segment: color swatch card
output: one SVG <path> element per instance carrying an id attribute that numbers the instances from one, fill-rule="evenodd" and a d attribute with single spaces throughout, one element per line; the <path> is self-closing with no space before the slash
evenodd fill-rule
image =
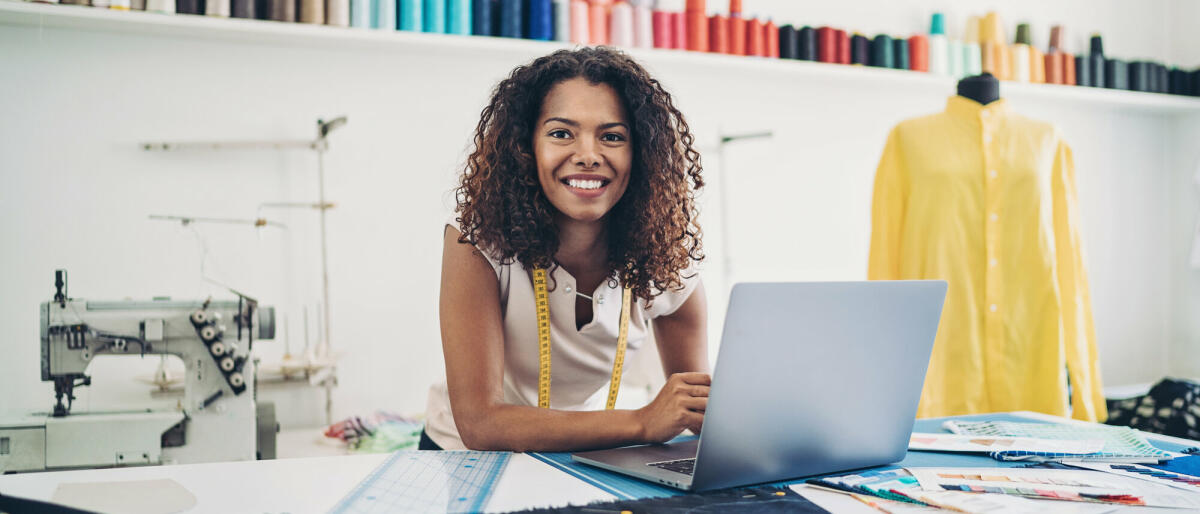
<path id="1" fill-rule="evenodd" d="M 1100 425 L 1079 425 L 1036 423 L 1023 423 L 996 421 L 972 422 L 951 420 L 944 423 L 943 427 L 955 434 L 988 437 L 1020 437 L 1072 441 L 1103 440 L 1104 448 L 1096 453 L 1082 455 L 1065 453 L 1048 453 L 1016 451 L 992 454 L 993 458 L 1001 460 L 1056 460 L 1065 462 L 1086 461 L 1153 463 L 1174 458 L 1176 454 L 1158 449 L 1149 443 L 1139 431 L 1130 428 Z"/>
<path id="2" fill-rule="evenodd" d="M 1135 464 L 1097 463 L 1080 463 L 1071 463 L 1070 466 L 1086 469 L 1105 472 L 1144 480 L 1200 494 L 1200 478 Z"/>
<path id="3" fill-rule="evenodd" d="M 1183 492 L 1173 488 L 1113 474 L 1084 470 L 1032 468 L 909 468 L 911 473 L 924 491 L 957 491 L 1013 495 L 1038 499 L 1086 502 L 1099 502 L 1121 505 L 1200 509 L 1200 495 Z"/>
<path id="4" fill-rule="evenodd" d="M 890 469 L 888 470 L 869 470 L 858 473 L 832 477 L 827 477 L 811 480 L 810 483 L 850 492 L 870 495 L 896 501 L 915 503 L 921 503 L 907 496 L 906 491 L 911 489 L 919 490 L 921 486 L 915 478 L 906 469 Z"/>
<path id="5" fill-rule="evenodd" d="M 924 503 L 943 509 L 972 514 L 990 514 L 994 513 L 1015 514 L 1038 514 L 1048 512 L 1054 512 L 1060 514 L 1101 514 L 1115 510 L 1116 506 L 1101 503 L 1067 502 L 1034 499 L 1014 495 L 978 493 L 958 491 L 922 491 L 909 493 Z"/>
<path id="6" fill-rule="evenodd" d="M 934 433 L 913 433 L 910 438 L 908 450 L 982 453 L 1005 452 L 1023 452 L 1045 454 L 1090 454 L 1100 452 L 1104 446 L 1104 440 L 1099 439 L 1079 440 L 1061 440 L 1020 437 L 996 437 Z"/>

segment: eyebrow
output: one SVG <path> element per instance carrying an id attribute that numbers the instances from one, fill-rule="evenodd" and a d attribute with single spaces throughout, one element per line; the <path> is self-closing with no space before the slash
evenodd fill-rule
<path id="1" fill-rule="evenodd" d="M 581 125 L 577 122 L 566 118 L 558 117 L 550 117 L 544 123 L 544 125 L 553 122 L 559 122 L 574 127 L 578 127 Z M 616 127 L 622 127 L 629 131 L 629 127 L 626 123 L 620 122 L 611 122 L 609 123 L 602 124 L 598 127 L 601 129 L 606 129 Z"/>

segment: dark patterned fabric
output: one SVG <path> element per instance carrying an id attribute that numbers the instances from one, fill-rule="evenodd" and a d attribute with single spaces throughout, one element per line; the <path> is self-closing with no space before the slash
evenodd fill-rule
<path id="1" fill-rule="evenodd" d="M 663 498 L 656 498 L 637 500 L 624 500 L 596 503 L 585 506 L 575 506 L 535 509 L 521 512 L 538 514 L 551 513 L 587 514 L 596 513 L 618 513 L 627 511 L 633 514 L 651 513 L 662 514 L 705 514 L 746 513 L 763 514 L 806 513 L 822 514 L 828 512 L 787 488 L 758 487 L 742 489 L 730 489 Z"/>
<path id="2" fill-rule="evenodd" d="M 1149 432 L 1196 440 L 1200 438 L 1200 384 L 1194 382 L 1167 378 L 1157 384 L 1145 395 L 1127 399 L 1107 401 L 1109 414 L 1106 424 L 1126 426 Z"/>

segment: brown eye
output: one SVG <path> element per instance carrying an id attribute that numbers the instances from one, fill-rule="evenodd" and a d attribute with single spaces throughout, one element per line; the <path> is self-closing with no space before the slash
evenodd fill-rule
<path id="1" fill-rule="evenodd" d="M 563 129 L 557 129 L 547 133 L 551 138 L 562 139 L 566 139 L 571 137 L 570 133 Z"/>
<path id="2" fill-rule="evenodd" d="M 626 140 L 622 134 L 616 133 L 607 133 L 602 136 L 602 141 L 609 142 L 622 142 Z"/>

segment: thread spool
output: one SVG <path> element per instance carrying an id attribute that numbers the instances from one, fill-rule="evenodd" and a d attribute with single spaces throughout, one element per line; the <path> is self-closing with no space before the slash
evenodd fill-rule
<path id="1" fill-rule="evenodd" d="M 672 12 L 671 17 L 673 28 L 672 33 L 675 39 L 673 43 L 673 48 L 683 50 L 687 49 L 688 33 L 688 29 L 685 20 L 684 12 Z"/>
<path id="2" fill-rule="evenodd" d="M 206 0 L 205 5 L 205 13 L 207 16 L 220 17 L 230 17 L 231 11 L 231 5 L 230 0 Z M 130 0 L 130 10 L 146 10 L 146 0 Z"/>
<path id="3" fill-rule="evenodd" d="M 907 41 L 903 39 L 894 39 L 893 41 L 895 62 L 893 67 L 897 69 L 907 70 L 911 67 Z"/>
<path id="4" fill-rule="evenodd" d="M 779 41 L 780 57 L 784 59 L 799 59 L 800 55 L 799 48 L 799 34 L 793 25 L 782 25 L 779 30 Z"/>
<path id="5" fill-rule="evenodd" d="M 529 0 L 528 6 L 527 35 L 527 39 L 548 41 L 553 38 L 554 29 L 553 9 L 551 0 Z"/>
<path id="6" fill-rule="evenodd" d="M 766 56 L 765 43 L 763 36 L 763 24 L 756 18 L 752 18 L 747 21 L 746 37 L 747 35 L 746 55 L 751 56 Z"/>
<path id="7" fill-rule="evenodd" d="M 640 48 L 650 48 L 655 46 L 654 31 L 654 23 L 652 13 L 650 6 L 651 0 L 633 0 L 633 6 L 634 28 L 634 46 Z"/>
<path id="8" fill-rule="evenodd" d="M 674 42 L 673 25 L 670 17 L 670 13 L 659 10 L 652 11 L 652 19 L 654 26 L 653 35 L 655 48 L 671 48 Z"/>
<path id="9" fill-rule="evenodd" d="M 772 58 L 780 58 L 779 28 L 774 24 L 772 20 L 768 20 L 763 26 L 765 47 L 765 57 Z"/>
<path id="10" fill-rule="evenodd" d="M 627 1 L 618 0 L 611 8 L 610 17 L 611 23 L 610 42 L 614 46 L 629 48 L 634 46 L 633 8 Z"/>
<path id="11" fill-rule="evenodd" d="M 869 65 L 874 67 L 893 68 L 895 65 L 894 48 L 893 42 L 891 37 L 885 34 L 879 34 L 871 41 Z"/>
<path id="12" fill-rule="evenodd" d="M 729 20 L 729 53 L 735 55 L 747 55 L 747 21 L 739 13 L 731 16 Z"/>
<path id="13" fill-rule="evenodd" d="M 835 29 L 834 33 L 836 48 L 836 54 L 837 62 L 841 64 L 850 64 L 850 59 L 849 36 L 845 30 Z"/>
<path id="14" fill-rule="evenodd" d="M 469 35 L 472 31 L 472 22 L 471 18 L 472 12 L 471 0 L 447 0 L 446 15 L 446 33 L 460 35 Z"/>
<path id="15" fill-rule="evenodd" d="M 351 18 L 350 23 L 352 27 L 359 28 L 371 28 L 371 23 L 372 9 L 371 0 L 352 0 L 350 5 L 351 9 L 350 14 Z M 269 0 L 269 14 L 272 20 L 283 21 L 279 19 L 279 13 L 275 10 L 283 4 L 289 3 L 294 5 L 294 2 L 280 2 L 276 0 Z"/>
<path id="16" fill-rule="evenodd" d="M 299 18 L 300 22 L 314 24 L 324 24 L 324 0 L 300 0 Z M 150 2 L 158 0 L 146 0 L 149 7 Z"/>
<path id="17" fill-rule="evenodd" d="M 705 4 L 705 0 L 688 0 L 685 12 L 686 18 L 687 44 L 686 48 L 691 51 L 708 52 L 708 47 L 709 37 L 707 31 L 708 21 Z"/>
<path id="18" fill-rule="evenodd" d="M 817 33 L 812 27 L 805 26 L 798 30 L 799 48 L 799 60 L 818 61 L 819 47 Z"/>
<path id="19" fill-rule="evenodd" d="M 591 0 L 588 16 L 589 22 L 589 42 L 593 45 L 605 45 L 609 44 L 610 29 L 609 26 L 609 11 L 611 4 L 611 0 Z"/>
<path id="20" fill-rule="evenodd" d="M 912 35 L 908 40 L 908 51 L 910 63 L 909 69 L 914 71 L 925 72 L 929 72 L 929 64 L 930 54 L 929 41 L 925 35 Z"/>
<path id="21" fill-rule="evenodd" d="M 928 42 L 928 71 L 933 74 L 945 76 L 952 76 L 951 69 L 951 53 L 949 41 L 946 36 L 944 28 L 944 17 L 942 13 L 932 13 Z"/>
<path id="22" fill-rule="evenodd" d="M 423 31 L 424 25 L 424 0 L 399 0 L 397 11 L 394 6 L 384 4 L 394 4 L 393 0 L 374 0 L 381 4 L 381 14 L 384 9 L 394 10 L 392 15 L 394 26 L 389 28 L 398 28 L 399 30 L 419 32 Z"/>
<path id="23" fill-rule="evenodd" d="M 571 0 L 569 17 L 570 19 L 570 42 L 583 45 L 589 44 L 591 40 L 590 29 L 591 24 L 589 18 L 590 12 L 590 8 L 588 4 L 585 0 Z"/>
<path id="24" fill-rule="evenodd" d="M 837 52 L 834 29 L 829 27 L 820 27 L 816 29 L 817 46 L 818 62 L 831 63 L 836 62 L 837 56 Z"/>
<path id="25" fill-rule="evenodd" d="M 472 3 L 472 34 L 482 36 L 490 36 L 494 35 L 493 29 L 495 22 L 495 3 L 490 0 L 474 0 Z"/>
<path id="26" fill-rule="evenodd" d="M 1080 55 L 1073 58 L 1075 62 L 1077 85 L 1090 87 L 1094 85 L 1093 76 L 1092 78 L 1091 62 L 1086 56 Z"/>
<path id="27" fill-rule="evenodd" d="M 202 14 L 203 10 L 203 6 L 201 0 L 177 0 L 176 7 L 177 14 Z M 91 0 L 91 7 L 106 8 L 110 7 L 110 0 Z"/>
<path id="28" fill-rule="evenodd" d="M 1052 84 L 1065 84 L 1065 72 L 1063 64 L 1063 60 L 1060 53 L 1052 53 L 1044 55 L 1043 59 L 1045 70 L 1045 82 Z"/>
<path id="29" fill-rule="evenodd" d="M 1105 84 L 1107 88 L 1114 89 L 1129 89 L 1128 74 L 1129 66 L 1126 62 L 1116 59 L 1105 59 Z"/>
<path id="30" fill-rule="evenodd" d="M 252 19 L 256 19 L 256 5 L 255 0 L 231 0 L 231 17 L 235 18 Z M 184 5 L 186 8 L 186 4 L 178 3 L 182 0 L 176 0 L 177 4 L 176 6 Z"/>
<path id="31" fill-rule="evenodd" d="M 979 43 L 972 43 L 964 42 L 962 54 L 963 60 L 962 76 L 974 76 L 983 73 L 982 60 L 983 51 Z"/>
<path id="32" fill-rule="evenodd" d="M 946 63 L 946 75 L 958 79 L 962 78 L 964 75 L 965 46 L 962 41 L 954 40 L 947 40 Z"/>
<path id="33" fill-rule="evenodd" d="M 422 31 L 428 33 L 443 33 L 446 29 L 446 0 L 423 0 L 422 11 Z M 507 3 L 511 0 L 503 0 Z"/>
<path id="34" fill-rule="evenodd" d="M 864 36 L 856 33 L 852 35 L 850 44 L 851 48 L 851 64 L 866 66 L 870 64 L 870 40 Z"/>
<path id="35" fill-rule="evenodd" d="M 1105 63 L 1102 38 L 1098 35 L 1093 35 L 1089 40 L 1090 52 L 1088 56 L 1091 79 L 1091 85 L 1095 87 L 1105 88 Z"/>
<path id="36" fill-rule="evenodd" d="M 524 17 L 524 4 L 523 0 L 501 0 L 499 6 L 499 18 L 500 30 L 498 35 L 502 37 L 515 38 L 520 38 L 524 37 L 523 28 L 522 26 Z"/>
<path id="37" fill-rule="evenodd" d="M 710 41 L 709 48 L 711 53 L 717 53 L 728 54 L 730 50 L 729 31 L 729 18 L 718 14 L 709 18 L 709 31 Z"/>
<path id="38" fill-rule="evenodd" d="M 1076 60 L 1074 56 L 1060 51 L 1057 55 L 1061 61 L 1064 72 L 1063 73 L 1063 85 L 1077 85 L 1076 68 Z"/>
<path id="39" fill-rule="evenodd" d="M 344 27 L 348 27 L 350 23 L 350 0 L 326 0 L 326 13 L 325 24 L 332 26 Z"/>

